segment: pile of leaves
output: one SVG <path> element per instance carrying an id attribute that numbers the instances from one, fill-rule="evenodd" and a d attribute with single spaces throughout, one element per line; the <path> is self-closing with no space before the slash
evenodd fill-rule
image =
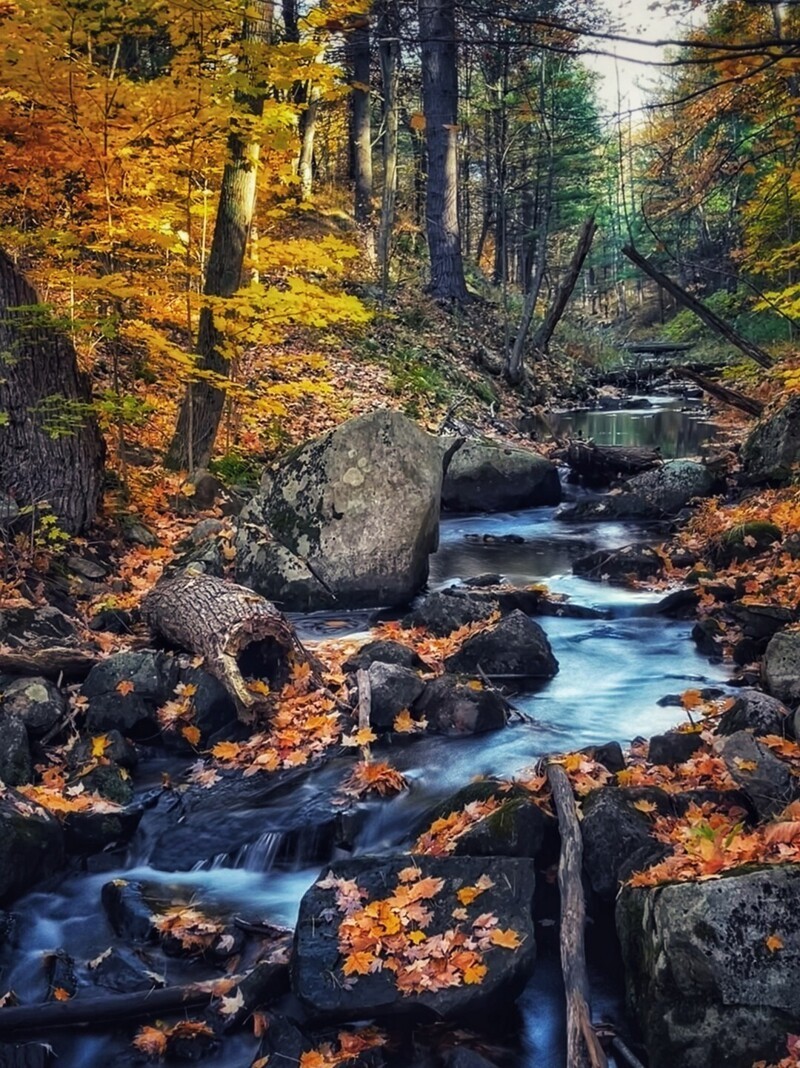
<path id="1" fill-rule="evenodd" d="M 368 1050 L 386 1045 L 386 1037 L 374 1027 L 368 1027 L 354 1032 L 340 1031 L 335 1042 L 327 1042 L 312 1050 L 304 1052 L 300 1057 L 299 1068 L 333 1068 L 357 1059 Z M 265 1068 L 269 1063 L 269 1057 L 255 1062 L 250 1068 Z"/>
<path id="2" fill-rule="evenodd" d="M 463 807 L 433 821 L 429 828 L 418 837 L 412 849 L 413 853 L 432 856 L 441 856 L 451 854 L 456 847 L 459 838 L 502 807 L 503 802 L 494 795 L 484 800 L 476 800 L 468 803 Z"/>
<path id="3" fill-rule="evenodd" d="M 405 996 L 482 982 L 487 970 L 485 955 L 493 946 L 513 950 L 522 945 L 518 933 L 512 929 L 502 930 L 495 914 L 483 913 L 470 920 L 467 907 L 495 884 L 488 875 L 479 876 L 474 886 L 465 886 L 455 892 L 451 916 L 456 923 L 440 933 L 430 933 L 426 930 L 434 918 L 428 903 L 445 890 L 445 878 L 423 877 L 420 869 L 413 865 L 399 871 L 397 884 L 387 897 L 363 903 L 368 894 L 355 881 L 335 877 L 332 873 L 316 884 L 319 888 L 335 890 L 337 907 L 344 915 L 338 930 L 338 946 L 342 959 L 343 986 L 350 988 L 360 976 L 385 971 L 392 972 L 397 987 Z"/>
<path id="4" fill-rule="evenodd" d="M 373 630 L 373 640 L 389 640 L 397 642 L 415 651 L 433 673 L 442 674 L 445 670 L 444 661 L 459 650 L 467 639 L 481 632 L 492 628 L 500 620 L 500 613 L 496 612 L 485 619 L 464 625 L 444 637 L 433 636 L 423 627 L 404 628 L 399 621 L 384 622 Z"/>
<path id="5" fill-rule="evenodd" d="M 777 1065 L 768 1065 L 766 1061 L 759 1061 L 754 1063 L 752 1068 L 800 1068 L 800 1035 L 790 1034 L 787 1037 L 787 1056 L 781 1059 Z"/>

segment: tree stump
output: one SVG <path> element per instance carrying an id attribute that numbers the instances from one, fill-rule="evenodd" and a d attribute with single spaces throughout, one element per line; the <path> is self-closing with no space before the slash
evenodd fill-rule
<path id="1" fill-rule="evenodd" d="M 151 630 L 172 644 L 204 657 L 204 668 L 221 682 L 233 699 L 240 719 L 248 723 L 252 722 L 258 710 L 267 706 L 265 696 L 248 687 L 245 676 L 267 681 L 271 689 L 279 688 L 288 679 L 290 654 L 297 651 L 303 659 L 310 659 L 296 637 L 294 628 L 272 603 L 245 587 L 213 576 L 183 574 L 156 584 L 142 602 L 143 615 Z"/>

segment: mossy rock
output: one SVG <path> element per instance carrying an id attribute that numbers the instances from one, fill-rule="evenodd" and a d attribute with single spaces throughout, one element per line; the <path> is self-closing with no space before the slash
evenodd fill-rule
<path id="1" fill-rule="evenodd" d="M 754 520 L 737 525 L 720 535 L 712 547 L 712 555 L 715 563 L 719 566 L 728 566 L 732 563 L 742 562 L 760 555 L 765 552 L 773 545 L 782 541 L 783 533 L 777 525 L 767 520 Z"/>
<path id="2" fill-rule="evenodd" d="M 424 833 L 435 821 L 446 818 L 452 813 L 461 811 L 470 804 L 495 798 L 502 804 L 488 816 L 476 823 L 456 839 L 450 855 L 461 856 L 490 856 L 535 857 L 541 848 L 549 818 L 522 787 L 488 779 L 471 783 L 438 805 L 429 816 L 419 833 Z"/>

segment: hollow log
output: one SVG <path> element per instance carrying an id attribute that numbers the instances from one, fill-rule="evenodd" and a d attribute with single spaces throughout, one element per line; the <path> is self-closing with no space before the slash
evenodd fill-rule
<path id="1" fill-rule="evenodd" d="M 307 659 L 292 626 L 273 604 L 246 587 L 209 575 L 182 574 L 157 584 L 142 601 L 142 613 L 151 630 L 174 645 L 204 657 L 204 668 L 220 681 L 234 700 L 240 719 L 250 724 L 261 707 L 266 707 L 265 696 L 249 689 L 244 676 L 267 681 L 272 689 L 279 687 L 288 679 L 288 658 L 294 650 Z"/>
<path id="2" fill-rule="evenodd" d="M 547 765 L 547 778 L 550 785 L 557 814 L 561 844 L 558 879 L 561 901 L 560 934 L 562 971 L 567 1005 L 567 1057 L 566 1068 L 607 1068 L 607 1060 L 591 1022 L 588 975 L 586 965 L 584 945 L 585 907 L 582 882 L 582 838 L 571 785 L 563 767 L 554 762 Z"/>
<path id="3" fill-rule="evenodd" d="M 675 372 L 695 383 L 711 396 L 722 403 L 735 408 L 753 416 L 760 417 L 766 405 L 761 401 L 724 386 L 687 367 L 678 367 Z"/>
<path id="4" fill-rule="evenodd" d="M 146 1017 L 156 1017 L 188 1010 L 205 1009 L 215 1000 L 214 983 L 209 982 L 124 994 L 118 994 L 89 998 L 77 997 L 67 1001 L 55 1001 L 31 1005 L 0 1008 L 0 1034 L 31 1033 L 38 1035 L 40 1030 L 107 1023 Z M 258 978 L 253 990 L 258 996 L 258 1004 L 248 1004 L 250 1011 L 271 999 L 282 996 L 288 990 L 288 969 L 286 964 L 257 965 L 241 982 L 245 1003 L 249 1001 L 248 981 Z"/>
<path id="5" fill-rule="evenodd" d="M 619 477 L 634 475 L 658 466 L 663 461 L 658 448 L 615 446 L 601 446 L 589 441 L 574 439 L 568 442 L 564 460 L 575 474 L 595 484 L 605 484 Z"/>

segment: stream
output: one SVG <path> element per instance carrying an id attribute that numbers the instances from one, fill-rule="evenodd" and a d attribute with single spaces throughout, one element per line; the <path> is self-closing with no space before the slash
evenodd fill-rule
<path id="1" fill-rule="evenodd" d="M 500 573 L 514 583 L 545 582 L 551 591 L 568 595 L 574 603 L 600 609 L 606 618 L 580 619 L 546 617 L 538 620 L 546 631 L 561 669 L 553 680 L 513 701 L 528 719 L 499 731 L 461 740 L 434 737 L 387 747 L 389 759 L 407 776 L 412 789 L 392 800 L 369 803 L 354 839 L 354 853 L 403 851 L 423 811 L 481 774 L 512 776 L 546 752 L 570 750 L 615 739 L 624 743 L 668 729 L 680 719 L 680 709 L 659 704 L 660 698 L 693 687 L 725 685 L 727 670 L 700 657 L 688 635 L 692 624 L 652 615 L 652 607 L 664 593 L 635 591 L 574 577 L 571 561 L 598 548 L 613 549 L 648 537 L 648 529 L 628 523 L 574 524 L 553 519 L 553 507 L 502 514 L 443 517 L 439 550 L 431 561 L 430 588 L 437 588 L 481 574 Z M 114 878 L 138 879 L 161 888 L 166 899 L 175 895 L 240 916 L 291 926 L 301 897 L 329 856 L 317 835 L 295 835 L 292 850 L 281 847 L 287 805 L 300 814 L 310 791 L 325 792 L 343 773 L 335 761 L 306 780 L 295 795 L 252 812 L 252 840 L 226 854 L 197 847 L 195 870 L 170 871 L 163 852 L 154 854 L 147 835 L 147 813 L 127 853 L 92 856 L 85 867 L 16 902 L 11 910 L 18 917 L 16 944 L 0 958 L 0 994 L 13 987 L 22 1004 L 44 1000 L 48 992 L 41 955 L 60 947 L 81 963 L 95 957 L 116 941 L 99 905 L 102 885 Z M 533 978 L 518 1003 L 514 1031 L 496 1037 L 503 1068 L 563 1068 L 564 1013 L 555 926 L 548 920 L 538 928 L 539 958 Z M 591 436 L 600 444 L 659 445 L 664 456 L 694 455 L 713 430 L 698 410 L 683 410 L 684 400 L 652 396 L 641 410 L 572 413 L 552 419 L 556 433 Z M 121 1035 L 106 1032 L 49 1033 L 40 1036 L 56 1048 L 59 1068 L 92 1068 L 126 1062 L 130 1030 Z M 596 966 L 614 956 L 608 931 L 591 932 L 589 942 L 594 1017 L 625 1024 L 618 969 Z M 367 612 L 343 616 L 319 615 L 294 620 L 303 639 L 365 631 Z M 202 1060 L 210 1068 L 248 1068 L 258 1044 L 248 1035 L 225 1040 L 220 1052 Z M 153 952 L 152 966 L 172 984 L 191 980 L 184 962 Z M 140 769 L 154 783 L 164 770 L 180 775 L 178 761 L 160 754 Z M 525 538 L 523 544 L 476 543 L 467 536 L 512 534 Z M 567 500 L 586 491 L 566 486 Z"/>

